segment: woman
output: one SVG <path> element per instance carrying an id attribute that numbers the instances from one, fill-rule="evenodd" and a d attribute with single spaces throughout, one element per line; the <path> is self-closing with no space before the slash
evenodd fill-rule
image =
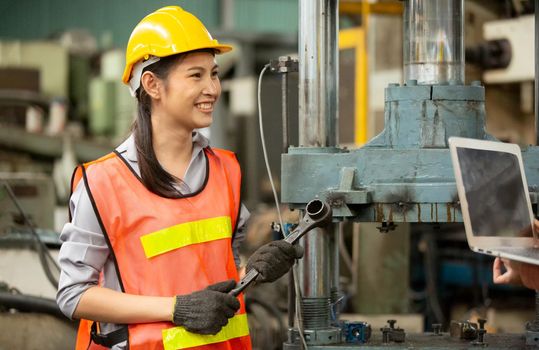
<path id="1" fill-rule="evenodd" d="M 230 51 L 232 47 L 219 44 L 196 17 L 174 5 L 157 10 L 145 17 L 135 28 L 128 42 L 123 80 L 138 101 L 138 116 L 131 136 L 112 153 L 76 169 L 70 203 L 71 222 L 66 224 L 61 234 L 63 242 L 59 257 L 62 270 L 57 298 L 61 310 L 70 318 L 81 319 L 76 349 L 251 349 L 243 299 L 228 294 L 238 279 L 239 261 L 237 247 L 243 236 L 243 226 L 249 214 L 240 201 L 240 169 L 233 152 L 209 148 L 208 140 L 194 130 L 211 125 L 213 110 L 221 91 L 214 55 Z M 260 272 L 257 282 L 270 282 L 282 276 L 303 253 L 301 247 L 277 240 L 262 247 L 250 257 L 246 269 L 254 268 Z"/>

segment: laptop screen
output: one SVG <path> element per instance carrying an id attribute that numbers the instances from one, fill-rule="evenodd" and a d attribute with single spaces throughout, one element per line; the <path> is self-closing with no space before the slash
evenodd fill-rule
<path id="1" fill-rule="evenodd" d="M 474 236 L 519 237 L 533 237 L 532 230 L 526 196 L 523 185 L 523 180 L 517 155 L 500 151 L 473 149 L 456 147 L 470 217 L 471 225 Z"/>

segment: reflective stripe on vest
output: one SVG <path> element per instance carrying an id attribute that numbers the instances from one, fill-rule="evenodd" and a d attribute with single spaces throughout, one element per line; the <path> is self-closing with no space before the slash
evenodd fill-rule
<path id="1" fill-rule="evenodd" d="M 249 335 L 248 323 L 246 314 L 241 314 L 235 316 L 229 320 L 227 325 L 222 328 L 220 332 L 214 335 L 204 335 L 192 333 L 188 331 L 183 327 L 175 327 L 163 330 L 163 340 L 164 350 L 174 350 L 185 349 L 203 345 L 213 344 L 240 337 Z"/>
<path id="2" fill-rule="evenodd" d="M 232 233 L 231 218 L 226 216 L 206 219 L 180 224 L 151 233 L 145 235 L 140 238 L 146 257 L 151 258 L 179 248 L 194 244 L 207 242 L 225 238 L 232 238 Z"/>

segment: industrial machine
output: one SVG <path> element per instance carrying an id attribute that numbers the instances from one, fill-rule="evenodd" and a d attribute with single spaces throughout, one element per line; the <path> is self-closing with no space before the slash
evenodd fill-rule
<path id="1" fill-rule="evenodd" d="M 493 139 L 485 130 L 484 88 L 478 80 L 465 86 L 463 34 L 463 0 L 405 0 L 403 20 L 404 84 L 390 84 L 385 91 L 385 129 L 360 149 L 350 150 L 339 148 L 337 131 L 338 71 L 338 0 L 300 0 L 299 53 L 299 146 L 290 146 L 282 156 L 281 200 L 292 208 L 301 210 L 313 198 L 323 199 L 332 206 L 334 223 L 325 229 L 318 228 L 305 235 L 301 242 L 305 248 L 305 255 L 298 267 L 300 322 L 292 323 L 283 349 L 326 349 L 411 347 L 416 348 L 467 348 L 475 346 L 494 348 L 521 348 L 538 344 L 538 328 L 530 327 L 527 336 L 520 334 L 485 334 L 484 323 L 455 325 L 452 334 L 441 332 L 439 324 L 428 334 L 408 334 L 391 322 L 380 330 L 371 330 L 366 323 L 353 324 L 341 321 L 333 306 L 338 301 L 339 221 L 379 222 L 379 231 L 390 232 L 396 223 L 449 223 L 462 221 L 458 197 L 447 142 L 450 135 L 482 139 Z M 536 205 L 539 180 L 539 147 L 532 146 L 522 149 L 532 201 Z"/>

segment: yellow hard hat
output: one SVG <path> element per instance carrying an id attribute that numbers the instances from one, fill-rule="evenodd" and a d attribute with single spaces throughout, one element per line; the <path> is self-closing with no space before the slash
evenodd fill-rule
<path id="1" fill-rule="evenodd" d="M 168 6 L 157 10 L 141 20 L 134 29 L 129 40 L 126 51 L 126 64 L 122 79 L 124 83 L 128 84 L 132 73 L 133 67 L 136 63 L 142 60 L 148 60 L 151 56 L 158 57 L 163 57 L 195 50 L 204 49 L 213 49 L 218 53 L 224 53 L 233 49 L 228 45 L 221 45 L 217 40 L 213 39 L 211 35 L 200 20 L 192 14 L 184 10 L 178 6 Z"/>

